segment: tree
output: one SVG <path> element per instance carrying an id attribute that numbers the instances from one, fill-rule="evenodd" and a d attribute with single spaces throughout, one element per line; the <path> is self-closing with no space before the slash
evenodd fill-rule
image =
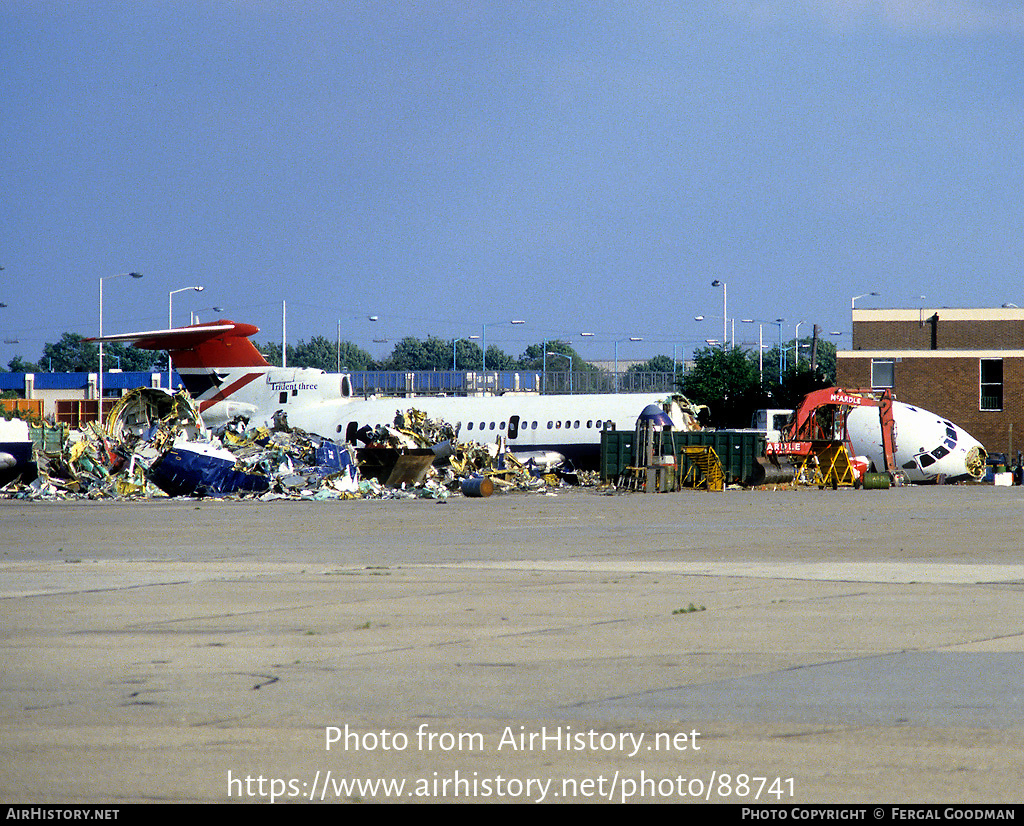
<path id="1" fill-rule="evenodd" d="M 341 342 L 340 349 L 337 341 L 332 341 L 323 336 L 315 336 L 307 342 L 302 340 L 293 348 L 289 346 L 288 365 L 296 367 L 306 367 L 324 370 L 326 372 L 336 372 L 339 367 L 339 354 L 341 371 L 375 369 L 375 362 L 372 356 L 351 342 Z"/>
<path id="2" fill-rule="evenodd" d="M 48 343 L 44 344 L 42 363 L 46 364 L 54 372 L 96 372 L 99 368 L 99 350 L 97 344 L 85 341 L 84 337 L 80 334 L 65 332 L 57 343 Z"/>
<path id="3" fill-rule="evenodd" d="M 37 365 L 24 361 L 20 355 L 16 355 L 8 362 L 8 371 L 14 373 L 33 373 L 40 372 Z"/>
<path id="4" fill-rule="evenodd" d="M 582 358 L 568 342 L 560 340 L 551 340 L 545 342 L 529 345 L 519 358 L 516 367 L 526 370 L 542 370 L 545 363 L 545 351 L 549 354 L 546 358 L 546 364 L 549 370 L 557 370 L 590 371 L 598 369 Z M 554 358 L 549 353 L 555 353 L 566 357 L 566 359 Z"/>
<path id="5" fill-rule="evenodd" d="M 810 366 L 810 353 L 813 343 L 813 337 L 804 337 L 798 342 L 791 340 L 783 344 L 786 355 L 786 363 L 783 372 L 802 366 L 808 370 Z M 836 348 L 835 343 L 818 338 L 816 352 L 817 369 L 822 379 L 834 383 L 836 374 Z M 779 348 L 777 345 L 764 352 L 763 367 L 765 379 L 769 380 L 774 376 L 777 384 L 779 375 Z M 794 354 L 798 352 L 801 354 L 798 360 Z"/>
<path id="6" fill-rule="evenodd" d="M 104 344 L 104 370 L 108 371 L 115 367 L 126 372 L 136 372 L 163 371 L 166 367 L 168 358 L 166 351 L 157 351 L 143 349 L 117 342 Z"/>
<path id="7" fill-rule="evenodd" d="M 99 368 L 99 345 L 88 341 L 80 334 L 65 332 L 57 343 L 47 342 L 44 346 L 42 356 L 36 364 L 26 361 L 20 356 L 16 356 L 7 364 L 10 372 L 38 373 L 43 372 L 96 372 Z M 104 370 L 118 369 L 127 372 L 143 372 L 162 369 L 166 364 L 167 354 L 163 351 L 145 350 L 118 342 L 104 344 Z"/>
<path id="8" fill-rule="evenodd" d="M 318 369 L 332 372 L 336 369 L 337 353 L 336 344 L 323 336 L 316 336 L 308 341 L 301 340 L 289 352 L 288 364 L 292 367 L 302 367 Z"/>
<path id="9" fill-rule="evenodd" d="M 280 367 L 282 366 L 281 349 L 280 343 L 274 342 L 268 342 L 264 343 L 254 343 L 258 351 L 262 354 L 269 364 Z M 294 345 L 288 344 L 287 349 L 288 364 L 293 364 L 295 349 Z"/>
<path id="10" fill-rule="evenodd" d="M 349 370 L 355 371 L 372 370 L 379 369 L 379 365 L 370 353 L 360 348 L 352 342 L 346 341 L 342 341 L 340 351 L 340 359 L 342 371 Z"/>
<path id="11" fill-rule="evenodd" d="M 409 336 L 404 338 L 397 343 L 388 359 L 383 364 L 384 370 L 442 370 L 450 367 L 452 356 L 451 342 L 432 336 L 424 340 Z"/>
<path id="12" fill-rule="evenodd" d="M 675 372 L 676 365 L 670 357 L 663 355 L 657 355 L 645 362 L 638 364 L 631 365 L 625 372 L 629 373 L 656 372 L 671 373 Z"/>
<path id="13" fill-rule="evenodd" d="M 491 345 L 487 348 L 486 355 L 486 363 L 488 371 L 501 370 L 514 370 L 518 365 L 518 361 L 495 345 Z"/>
<path id="14" fill-rule="evenodd" d="M 455 354 L 456 354 L 455 365 L 456 369 L 463 370 L 480 370 L 482 367 L 482 347 L 471 340 L 460 339 L 454 342 Z"/>
<path id="15" fill-rule="evenodd" d="M 833 342 L 819 339 L 817 343 L 816 366 L 812 372 L 809 355 L 803 357 L 795 364 L 791 354 L 798 352 L 793 340 L 784 345 L 790 356 L 780 383 L 779 374 L 779 348 L 775 347 L 765 353 L 763 386 L 768 402 L 764 406 L 779 408 L 796 408 L 807 394 L 815 390 L 836 385 L 836 348 Z M 799 352 L 809 353 L 813 339 L 809 337 L 801 340 Z"/>
<path id="16" fill-rule="evenodd" d="M 722 428 L 748 427 L 753 413 L 757 408 L 765 407 L 765 395 L 759 382 L 757 362 L 740 348 L 705 347 L 697 350 L 694 356 L 694 366 L 679 383 L 682 393 L 694 403 L 708 405 L 710 425 Z"/>

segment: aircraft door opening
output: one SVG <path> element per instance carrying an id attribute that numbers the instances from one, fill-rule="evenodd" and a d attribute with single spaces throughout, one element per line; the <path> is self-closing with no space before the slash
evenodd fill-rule
<path id="1" fill-rule="evenodd" d="M 512 415 L 509 419 L 507 435 L 509 439 L 514 439 L 518 437 L 519 423 L 519 415 Z"/>

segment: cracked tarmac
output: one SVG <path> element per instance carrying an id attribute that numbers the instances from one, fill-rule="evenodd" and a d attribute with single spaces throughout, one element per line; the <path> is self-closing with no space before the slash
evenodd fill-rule
<path id="1" fill-rule="evenodd" d="M 1024 508 L 1023 489 L 949 486 L 867 491 L 752 491 L 608 496 L 585 490 L 472 499 L 270 503 L 194 501 L 36 503 L 0 502 L 0 665 L 0 800 L 29 803 L 223 802 L 240 799 L 227 777 L 289 778 L 309 784 L 318 771 L 415 780 L 435 774 L 589 779 L 614 773 L 662 778 L 729 774 L 791 778 L 794 792 L 779 802 L 1017 802 L 1024 761 L 1024 693 L 1019 678 L 1024 648 L 1024 553 L 1018 536 Z M 501 734 L 509 727 L 656 733 L 701 731 L 702 749 L 647 751 L 635 756 L 597 750 L 498 750 Z M 408 748 L 324 749 L 325 727 L 346 726 L 361 733 L 404 733 Z M 485 747 L 465 751 L 418 748 L 415 735 L 423 724 L 433 733 L 479 735 Z M 384 793 L 339 799 L 408 800 Z"/>

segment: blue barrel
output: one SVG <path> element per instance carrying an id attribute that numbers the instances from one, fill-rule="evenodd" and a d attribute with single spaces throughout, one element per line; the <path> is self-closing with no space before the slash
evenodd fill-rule
<path id="1" fill-rule="evenodd" d="M 461 480 L 461 490 L 462 494 L 468 497 L 488 497 L 492 495 L 494 488 L 493 482 L 490 478 L 479 476 L 475 476 Z"/>

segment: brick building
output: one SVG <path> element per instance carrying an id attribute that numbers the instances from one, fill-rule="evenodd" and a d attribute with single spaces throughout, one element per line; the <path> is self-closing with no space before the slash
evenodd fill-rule
<path id="1" fill-rule="evenodd" d="M 844 387 L 891 388 L 898 400 L 923 407 L 958 424 L 983 443 L 989 452 L 1007 453 L 1009 457 L 1024 449 L 1024 309 L 1006 307 L 983 309 L 944 308 L 902 309 L 853 309 L 852 350 L 837 352 L 837 384 Z"/>

